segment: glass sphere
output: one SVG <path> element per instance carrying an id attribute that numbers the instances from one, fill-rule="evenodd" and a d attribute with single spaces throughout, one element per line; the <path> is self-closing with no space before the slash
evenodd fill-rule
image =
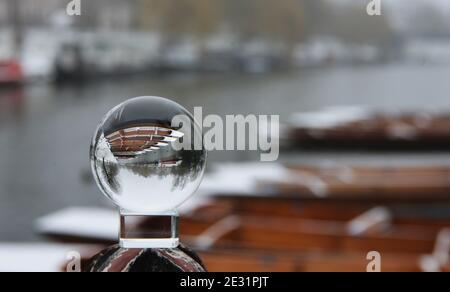
<path id="1" fill-rule="evenodd" d="M 206 152 L 203 145 L 201 129 L 187 110 L 177 103 L 161 97 L 139 97 L 127 101 L 117 106 L 108 113 L 100 124 L 94 137 L 91 147 L 91 163 L 94 176 L 102 192 L 124 211 L 143 215 L 150 214 L 159 214 L 172 211 L 195 193 L 202 179 L 206 163 Z"/>

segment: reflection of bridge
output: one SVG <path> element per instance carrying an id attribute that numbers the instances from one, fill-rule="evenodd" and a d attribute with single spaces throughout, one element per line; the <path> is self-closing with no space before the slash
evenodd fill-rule
<path id="1" fill-rule="evenodd" d="M 139 155 L 159 150 L 162 147 L 168 146 L 170 142 L 174 142 L 185 135 L 178 131 L 162 127 L 150 125 L 144 125 L 142 126 L 137 126 L 119 130 L 107 136 L 106 138 L 109 144 L 111 150 L 115 157 L 124 159 L 133 158 Z M 170 165 L 169 160 L 167 165 Z"/>

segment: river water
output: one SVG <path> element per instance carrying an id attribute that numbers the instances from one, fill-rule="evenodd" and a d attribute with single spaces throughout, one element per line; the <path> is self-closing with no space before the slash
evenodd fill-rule
<path id="1" fill-rule="evenodd" d="M 191 110 L 195 106 L 202 106 L 204 114 L 279 114 L 282 120 L 287 120 L 292 112 L 316 110 L 326 106 L 343 105 L 367 105 L 386 110 L 404 110 L 429 109 L 450 110 L 450 66 L 392 65 L 321 68 L 292 72 L 252 75 L 188 75 L 146 76 L 97 81 L 88 84 L 59 87 L 35 84 L 19 89 L 0 89 L 0 241 L 17 241 L 40 240 L 33 232 L 33 219 L 68 206 L 102 206 L 108 204 L 92 181 L 89 168 L 89 143 L 98 122 L 110 108 L 130 97 L 149 95 L 171 97 Z M 250 160 L 257 157 L 244 152 L 228 152 L 224 153 L 211 153 L 210 161 L 235 161 Z"/>

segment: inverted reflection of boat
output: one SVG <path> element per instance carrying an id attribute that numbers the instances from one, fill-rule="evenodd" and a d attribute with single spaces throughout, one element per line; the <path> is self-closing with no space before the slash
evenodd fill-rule
<path id="1" fill-rule="evenodd" d="M 337 147 L 348 148 L 361 147 L 371 149 L 389 148 L 412 149 L 432 148 L 445 149 L 450 145 L 450 114 L 427 112 L 384 113 L 371 111 L 361 108 L 333 108 L 317 112 L 295 114 L 291 120 L 290 138 L 301 146 L 306 147 L 317 147 L 330 148 Z"/>
<path id="2" fill-rule="evenodd" d="M 18 84 L 23 82 L 23 74 L 21 66 L 17 61 L 13 60 L 0 60 L 0 85 L 3 85 Z"/>
<path id="3" fill-rule="evenodd" d="M 175 130 L 157 126 L 152 126 L 142 125 L 118 130 L 110 134 L 106 138 L 111 149 L 111 150 L 116 157 L 126 159 L 134 158 L 140 155 L 158 150 L 163 147 L 168 146 L 170 142 L 174 142 L 183 137 L 183 133 Z"/>

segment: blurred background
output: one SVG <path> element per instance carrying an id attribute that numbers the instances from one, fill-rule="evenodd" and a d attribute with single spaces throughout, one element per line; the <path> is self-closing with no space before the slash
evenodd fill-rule
<path id="1" fill-rule="evenodd" d="M 366 253 L 373 250 L 385 253 L 386 269 L 402 271 L 419 270 L 443 270 L 447 267 L 446 252 L 435 248 L 450 240 L 445 228 L 450 226 L 450 102 L 450 2 L 446 0 L 382 0 L 382 15 L 370 16 L 366 13 L 367 0 L 80 0 L 82 16 L 68 16 L 66 10 L 69 0 L 0 0 L 0 243 L 0 269 L 57 269 L 64 266 L 65 255 L 54 254 L 67 250 L 48 247 L 88 242 L 100 245 L 113 240 L 114 232 L 108 233 L 110 205 L 97 188 L 90 173 L 89 145 L 97 125 L 108 110 L 130 97 L 149 95 L 170 97 L 190 110 L 201 105 L 205 114 L 279 114 L 282 122 L 281 155 L 278 163 L 259 163 L 259 154 L 245 151 L 211 152 L 205 182 L 199 191 L 199 200 L 182 210 L 186 219 L 181 231 L 186 241 L 200 253 L 211 270 L 255 270 L 284 271 L 319 270 L 366 270 Z M 26 252 L 34 257 L 55 258 L 55 265 L 28 266 L 21 256 Z"/>

